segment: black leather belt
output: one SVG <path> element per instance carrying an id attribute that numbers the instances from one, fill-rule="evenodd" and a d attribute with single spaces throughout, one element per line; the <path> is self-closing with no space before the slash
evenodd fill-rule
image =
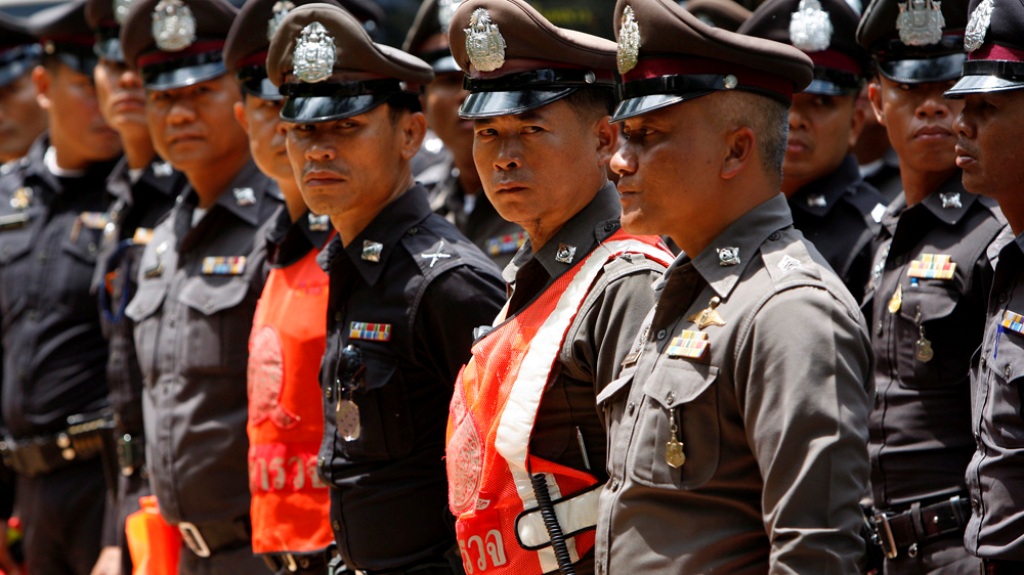
<path id="1" fill-rule="evenodd" d="M 95 413 L 68 417 L 68 428 L 58 434 L 18 439 L 7 437 L 0 441 L 0 456 L 6 466 L 23 476 L 32 477 L 52 472 L 76 462 L 87 461 L 101 454 L 109 443 L 113 426 L 113 419 L 108 413 Z"/>
<path id="2" fill-rule="evenodd" d="M 1014 561 L 984 560 L 984 575 L 1019 575 L 1024 573 L 1024 562 Z"/>
<path id="3" fill-rule="evenodd" d="M 181 522 L 176 526 L 181 534 L 184 544 L 198 557 L 206 558 L 219 551 L 237 548 L 246 545 L 251 545 L 251 522 L 248 516 L 233 521 L 211 522 L 199 524 L 188 522 Z"/>
<path id="4" fill-rule="evenodd" d="M 328 564 L 333 556 L 329 548 L 318 552 L 304 553 L 272 553 L 262 554 L 261 557 L 272 572 L 276 573 L 283 572 L 296 573 L 301 571 L 308 572 L 326 573 Z"/>
<path id="5" fill-rule="evenodd" d="M 924 506 L 916 502 L 907 510 L 897 513 L 877 512 L 871 519 L 874 532 L 874 542 L 881 547 L 887 558 L 892 559 L 897 557 L 901 550 L 906 550 L 911 557 L 916 555 L 918 546 L 936 538 L 952 533 L 963 532 L 971 513 L 971 508 L 967 498 L 955 496 L 950 499 Z"/>

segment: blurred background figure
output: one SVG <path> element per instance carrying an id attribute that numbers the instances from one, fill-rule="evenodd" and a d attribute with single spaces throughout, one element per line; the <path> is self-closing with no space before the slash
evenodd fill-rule
<path id="1" fill-rule="evenodd" d="M 24 21 L 0 11 L 0 175 L 12 169 L 7 164 L 26 155 L 31 145 L 47 127 L 46 113 L 36 103 L 36 94 L 30 73 L 40 61 L 43 47 L 29 32 Z"/>

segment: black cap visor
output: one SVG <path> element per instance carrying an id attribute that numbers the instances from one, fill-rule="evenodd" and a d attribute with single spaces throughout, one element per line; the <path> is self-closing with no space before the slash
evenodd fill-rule
<path id="1" fill-rule="evenodd" d="M 692 100 L 711 93 L 716 90 L 708 90 L 701 93 L 696 92 L 683 95 L 679 94 L 653 94 L 626 99 L 620 102 L 611 118 L 612 124 L 680 103 Z"/>
<path id="2" fill-rule="evenodd" d="M 125 62 L 124 54 L 122 50 L 119 38 L 115 37 L 99 39 L 94 46 L 94 53 L 100 59 L 121 63 Z"/>
<path id="3" fill-rule="evenodd" d="M 386 102 L 391 96 L 399 94 L 413 94 L 403 88 L 403 83 L 396 79 L 376 80 L 335 83 L 287 83 L 281 86 L 280 92 L 286 99 L 280 115 L 283 120 L 295 123 L 314 123 L 332 121 L 359 115 L 367 112 Z"/>
<path id="4" fill-rule="evenodd" d="M 653 111 L 687 101 L 721 90 L 725 90 L 727 76 L 714 74 L 677 74 L 632 81 L 622 84 L 620 102 L 611 119 L 613 123 L 618 122 Z M 736 78 L 732 76 L 729 81 L 734 82 Z"/>
<path id="5" fill-rule="evenodd" d="M 963 52 L 939 56 L 911 58 L 895 58 L 878 61 L 877 66 L 880 75 L 894 82 L 908 84 L 949 81 L 960 77 L 966 56 Z"/>
<path id="6" fill-rule="evenodd" d="M 62 50 L 58 48 L 54 55 L 57 58 L 65 65 L 78 73 L 92 77 L 95 68 L 98 62 L 98 58 L 94 54 L 91 49 L 77 50 Z"/>
<path id="7" fill-rule="evenodd" d="M 803 93 L 818 95 L 834 96 L 853 95 L 859 92 L 861 85 L 861 78 L 854 74 L 841 70 L 819 66 L 815 66 L 813 79 Z"/>
<path id="8" fill-rule="evenodd" d="M 1024 62 L 989 60 L 967 61 L 963 68 L 963 77 L 949 90 L 944 94 L 946 98 L 953 99 L 961 98 L 967 94 L 1007 91 L 1024 88 Z"/>
<path id="9" fill-rule="evenodd" d="M 39 63 L 42 52 L 42 47 L 37 44 L 29 44 L 9 49 L 0 56 L 0 87 L 6 86 L 28 73 Z"/>
<path id="10" fill-rule="evenodd" d="M 281 101 L 283 97 L 279 89 L 271 82 L 267 76 L 265 67 L 261 65 L 241 67 L 237 72 L 237 77 L 241 85 L 242 89 L 246 94 L 251 95 L 264 100 L 273 101 Z"/>
<path id="11" fill-rule="evenodd" d="M 151 91 L 163 91 L 186 87 L 218 78 L 227 72 L 222 56 L 220 51 L 195 54 L 148 65 L 142 66 L 141 73 L 144 87 Z"/>
<path id="12" fill-rule="evenodd" d="M 520 114 L 554 102 L 567 96 L 581 88 L 602 88 L 611 90 L 614 85 L 611 75 L 599 78 L 596 72 L 586 69 L 569 69 L 544 68 L 510 74 L 496 78 L 486 79 L 465 77 L 464 88 L 470 93 L 460 109 L 459 116 L 465 119 L 475 119 Z"/>
<path id="13" fill-rule="evenodd" d="M 543 90 L 498 91 L 477 92 L 469 94 L 459 110 L 460 117 L 466 119 L 477 119 L 519 114 L 542 107 L 565 97 L 577 90 L 576 86 L 567 88 Z"/>

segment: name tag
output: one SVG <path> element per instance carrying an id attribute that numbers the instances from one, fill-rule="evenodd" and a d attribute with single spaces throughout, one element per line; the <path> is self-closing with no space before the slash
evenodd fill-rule
<path id="1" fill-rule="evenodd" d="M 246 256 L 225 256 L 215 257 L 212 256 L 203 258 L 202 267 L 202 273 L 205 275 L 240 275 L 244 272 L 246 264 Z"/>

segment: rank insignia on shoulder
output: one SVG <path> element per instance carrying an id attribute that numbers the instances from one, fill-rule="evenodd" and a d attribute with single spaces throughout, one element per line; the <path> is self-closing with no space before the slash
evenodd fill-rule
<path id="1" fill-rule="evenodd" d="M 380 261 L 383 248 L 383 244 L 368 240 L 364 240 L 361 255 L 361 259 L 365 261 L 376 262 Z"/>
<path id="2" fill-rule="evenodd" d="M 684 330 L 681 335 L 673 338 L 670 342 L 666 350 L 667 357 L 679 358 L 700 359 L 705 355 L 710 345 L 708 338 L 708 334 L 704 332 L 689 330 Z"/>
<path id="3" fill-rule="evenodd" d="M 430 261 L 429 267 L 433 268 L 436 263 L 440 260 L 446 260 L 452 258 L 453 254 L 444 252 L 445 241 L 441 239 L 432 252 L 428 251 L 420 254 L 420 257 Z"/>
<path id="4" fill-rule="evenodd" d="M 950 255 L 938 254 L 922 254 L 919 258 L 912 261 L 907 271 L 908 277 L 912 278 L 933 279 L 948 280 L 953 278 L 956 267 L 956 263 L 952 262 Z"/>
<path id="5" fill-rule="evenodd" d="M 803 264 L 798 260 L 787 254 L 778 262 L 777 267 L 784 271 L 790 271 L 790 270 L 803 268 Z"/>
<path id="6" fill-rule="evenodd" d="M 244 272 L 246 264 L 246 256 L 208 256 L 203 259 L 202 264 L 202 271 L 203 275 L 240 275 Z"/>
<path id="7" fill-rule="evenodd" d="M 525 243 L 528 236 L 525 230 L 514 234 L 493 237 L 486 240 L 486 247 L 488 255 L 492 256 L 517 252 Z"/>
<path id="8" fill-rule="evenodd" d="M 250 206 L 256 203 L 255 191 L 250 187 L 242 187 L 233 189 L 233 193 L 237 206 Z"/>
<path id="9" fill-rule="evenodd" d="M 1024 317 L 1020 314 L 1013 312 L 1009 310 L 1005 310 L 1000 325 L 1001 328 L 1020 334 L 1024 334 Z"/>
<path id="10" fill-rule="evenodd" d="M 138 227 L 134 232 L 132 240 L 134 244 L 143 246 L 148 244 L 152 240 L 153 234 L 153 228 L 148 228 Z"/>
<path id="11" fill-rule="evenodd" d="M 382 323 L 373 323 L 350 321 L 349 340 L 362 340 L 384 342 L 390 341 L 392 324 Z"/>
<path id="12" fill-rule="evenodd" d="M 14 209 L 22 210 L 28 208 L 33 197 L 33 192 L 31 188 L 27 187 L 19 187 L 14 193 L 10 200 L 10 206 Z"/>

